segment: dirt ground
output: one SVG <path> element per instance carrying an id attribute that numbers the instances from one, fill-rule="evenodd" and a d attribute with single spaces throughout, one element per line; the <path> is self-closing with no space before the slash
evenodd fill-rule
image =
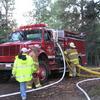
<path id="1" fill-rule="evenodd" d="M 28 95 L 28 99 L 26 100 L 87 100 L 84 94 L 76 87 L 76 83 L 81 80 L 83 80 L 83 78 L 78 78 L 79 77 L 75 78 L 67 78 L 63 79 L 63 81 L 56 85 L 54 85 L 48 88 L 37 91 L 31 92 L 32 93 L 27 93 Z M 97 81 L 89 82 L 88 82 L 81 84 L 81 88 L 82 86 L 84 90 L 88 93 L 91 98 L 91 100 L 100 100 L 100 80 Z M 18 83 L 17 83 L 13 81 L 12 81 L 7 84 L 9 85 L 4 84 L 0 84 L 0 96 L 3 92 L 4 93 L 10 92 L 9 93 L 13 92 L 18 91 Z M 0 98 L 0 100 L 21 100 L 20 97 L 20 95 L 17 95 L 8 97 L 2 98 Z M 55 80 L 48 82 L 50 83 L 55 82 L 53 81 Z M 13 85 L 10 83 L 13 82 Z"/>
<path id="2" fill-rule="evenodd" d="M 76 83 L 79 79 L 69 79 L 65 78 L 63 81 L 58 84 L 45 89 L 34 92 L 28 93 L 28 100 L 86 100 L 83 94 L 82 95 L 78 89 L 77 89 L 75 85 Z M 4 86 L 4 84 L 0 85 L 0 87 L 2 90 L 2 92 L 0 91 L 1 94 L 9 92 L 10 94 L 13 90 L 13 92 L 18 91 L 18 84 L 16 83 L 13 84 L 13 86 L 11 86 L 10 82 L 9 84 Z M 20 97 L 20 95 L 17 95 L 8 97 L 2 98 L 0 98 L 0 100 L 21 100 Z M 9 86 L 10 87 L 13 87 L 11 88 L 10 89 L 9 91 Z M 49 82 L 52 83 L 52 81 Z M 14 89 L 15 87 L 15 91 Z"/>

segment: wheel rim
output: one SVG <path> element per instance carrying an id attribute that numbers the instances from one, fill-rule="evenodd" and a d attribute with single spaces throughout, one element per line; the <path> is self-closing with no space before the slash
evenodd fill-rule
<path id="1" fill-rule="evenodd" d="M 40 70 L 40 80 L 45 80 L 46 78 L 46 72 L 45 68 L 41 67 Z"/>

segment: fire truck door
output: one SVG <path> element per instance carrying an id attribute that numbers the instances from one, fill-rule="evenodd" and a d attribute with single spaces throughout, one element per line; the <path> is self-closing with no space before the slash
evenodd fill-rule
<path id="1" fill-rule="evenodd" d="M 52 33 L 49 31 L 45 31 L 44 37 L 45 41 L 45 47 L 47 48 L 45 48 L 48 54 L 50 55 L 54 55 L 55 52 L 54 47 L 54 43 Z"/>

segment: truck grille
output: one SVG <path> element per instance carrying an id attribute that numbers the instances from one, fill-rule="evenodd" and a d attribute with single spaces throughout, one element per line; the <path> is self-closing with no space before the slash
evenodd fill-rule
<path id="1" fill-rule="evenodd" d="M 0 56 L 14 56 L 18 54 L 20 47 L 21 46 L 17 45 L 15 46 L 0 46 Z"/>

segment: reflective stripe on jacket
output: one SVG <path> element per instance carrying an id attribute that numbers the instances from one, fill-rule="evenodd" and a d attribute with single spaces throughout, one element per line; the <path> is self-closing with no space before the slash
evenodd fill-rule
<path id="1" fill-rule="evenodd" d="M 74 63 L 75 64 L 79 64 L 79 62 L 78 53 L 76 49 L 67 49 L 64 53 L 66 54 L 70 62 Z"/>
<path id="2" fill-rule="evenodd" d="M 23 54 L 26 55 L 26 60 L 19 59 L 17 55 L 14 62 L 14 66 L 12 70 L 12 74 L 15 76 L 17 81 L 20 82 L 30 81 L 32 78 L 32 74 L 36 72 L 37 70 L 34 66 L 34 62 L 31 56 L 28 56 L 27 54 Z"/>

